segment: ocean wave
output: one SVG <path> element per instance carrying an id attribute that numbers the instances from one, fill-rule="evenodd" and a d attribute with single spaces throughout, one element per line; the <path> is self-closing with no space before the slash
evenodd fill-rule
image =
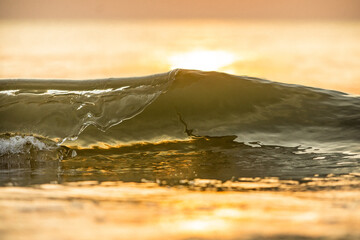
<path id="1" fill-rule="evenodd" d="M 197 137 L 234 136 L 236 142 L 248 142 L 259 141 L 265 144 L 272 144 L 284 146 L 307 146 L 328 150 L 360 153 L 360 98 L 336 91 L 279 83 L 261 79 L 243 76 L 236 76 L 218 72 L 207 72 L 177 69 L 167 73 L 135 78 L 120 78 L 76 81 L 66 80 L 0 79 L 0 133 L 5 133 L 42 136 L 51 139 L 59 145 L 86 147 L 100 145 L 114 145 L 142 142 L 157 142 L 167 140 L 182 140 Z M 1 142 L 3 149 L 9 148 L 10 144 Z"/>

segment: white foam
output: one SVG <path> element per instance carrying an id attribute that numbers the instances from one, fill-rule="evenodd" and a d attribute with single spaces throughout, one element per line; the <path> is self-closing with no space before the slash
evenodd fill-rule
<path id="1" fill-rule="evenodd" d="M 0 155 L 11 154 L 16 154 L 23 153 L 27 152 L 29 148 L 26 148 L 26 146 L 32 145 L 30 146 L 38 150 L 46 150 L 51 148 L 51 146 L 44 143 L 37 138 L 33 136 L 12 136 L 12 137 L 0 139 Z"/>
<path id="2" fill-rule="evenodd" d="M 19 90 L 2 90 L 4 91 L 0 91 L 0 94 L 5 94 L 11 96 L 15 96 L 15 93 L 19 92 Z"/>

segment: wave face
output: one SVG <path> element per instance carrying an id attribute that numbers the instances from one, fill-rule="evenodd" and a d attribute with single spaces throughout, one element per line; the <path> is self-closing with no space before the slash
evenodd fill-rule
<path id="1" fill-rule="evenodd" d="M 204 72 L 192 70 L 176 70 L 166 73 L 144 77 L 77 81 L 69 80 L 40 80 L 22 79 L 0 80 L 0 134 L 16 134 L 20 136 L 39 135 L 68 146 L 88 147 L 92 145 L 109 145 L 113 146 L 146 141 L 155 142 L 166 140 L 181 140 L 203 136 L 234 136 L 237 142 L 246 142 L 259 141 L 266 144 L 274 144 L 284 146 L 302 146 L 342 152 L 360 153 L 360 98 L 339 92 L 296 85 L 278 83 L 256 78 L 237 76 L 216 72 Z M 10 145 L 1 144 L 2 154 L 9 152 Z"/>

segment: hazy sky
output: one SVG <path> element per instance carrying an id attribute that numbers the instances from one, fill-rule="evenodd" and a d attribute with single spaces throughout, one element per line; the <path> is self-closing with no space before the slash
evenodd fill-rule
<path id="1" fill-rule="evenodd" d="M 0 0 L 0 18 L 136 18 L 240 18 L 269 18 L 334 19 L 360 19 L 360 0 Z"/>

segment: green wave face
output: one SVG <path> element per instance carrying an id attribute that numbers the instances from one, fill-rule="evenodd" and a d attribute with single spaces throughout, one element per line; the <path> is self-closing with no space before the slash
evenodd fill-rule
<path id="1" fill-rule="evenodd" d="M 274 144 L 282 146 L 295 146 L 300 145 L 342 151 L 359 152 L 360 128 L 360 98 L 335 91 L 278 83 L 260 79 L 215 72 L 204 72 L 192 70 L 174 70 L 168 73 L 135 78 L 88 80 L 83 81 L 63 80 L 0 80 L 0 132 L 27 135 L 36 134 L 70 146 L 86 147 L 106 144 L 112 146 L 143 142 L 157 142 L 167 140 L 182 140 L 197 137 L 211 137 L 234 136 L 235 141 L 240 142 L 259 141 L 266 144 Z"/>

